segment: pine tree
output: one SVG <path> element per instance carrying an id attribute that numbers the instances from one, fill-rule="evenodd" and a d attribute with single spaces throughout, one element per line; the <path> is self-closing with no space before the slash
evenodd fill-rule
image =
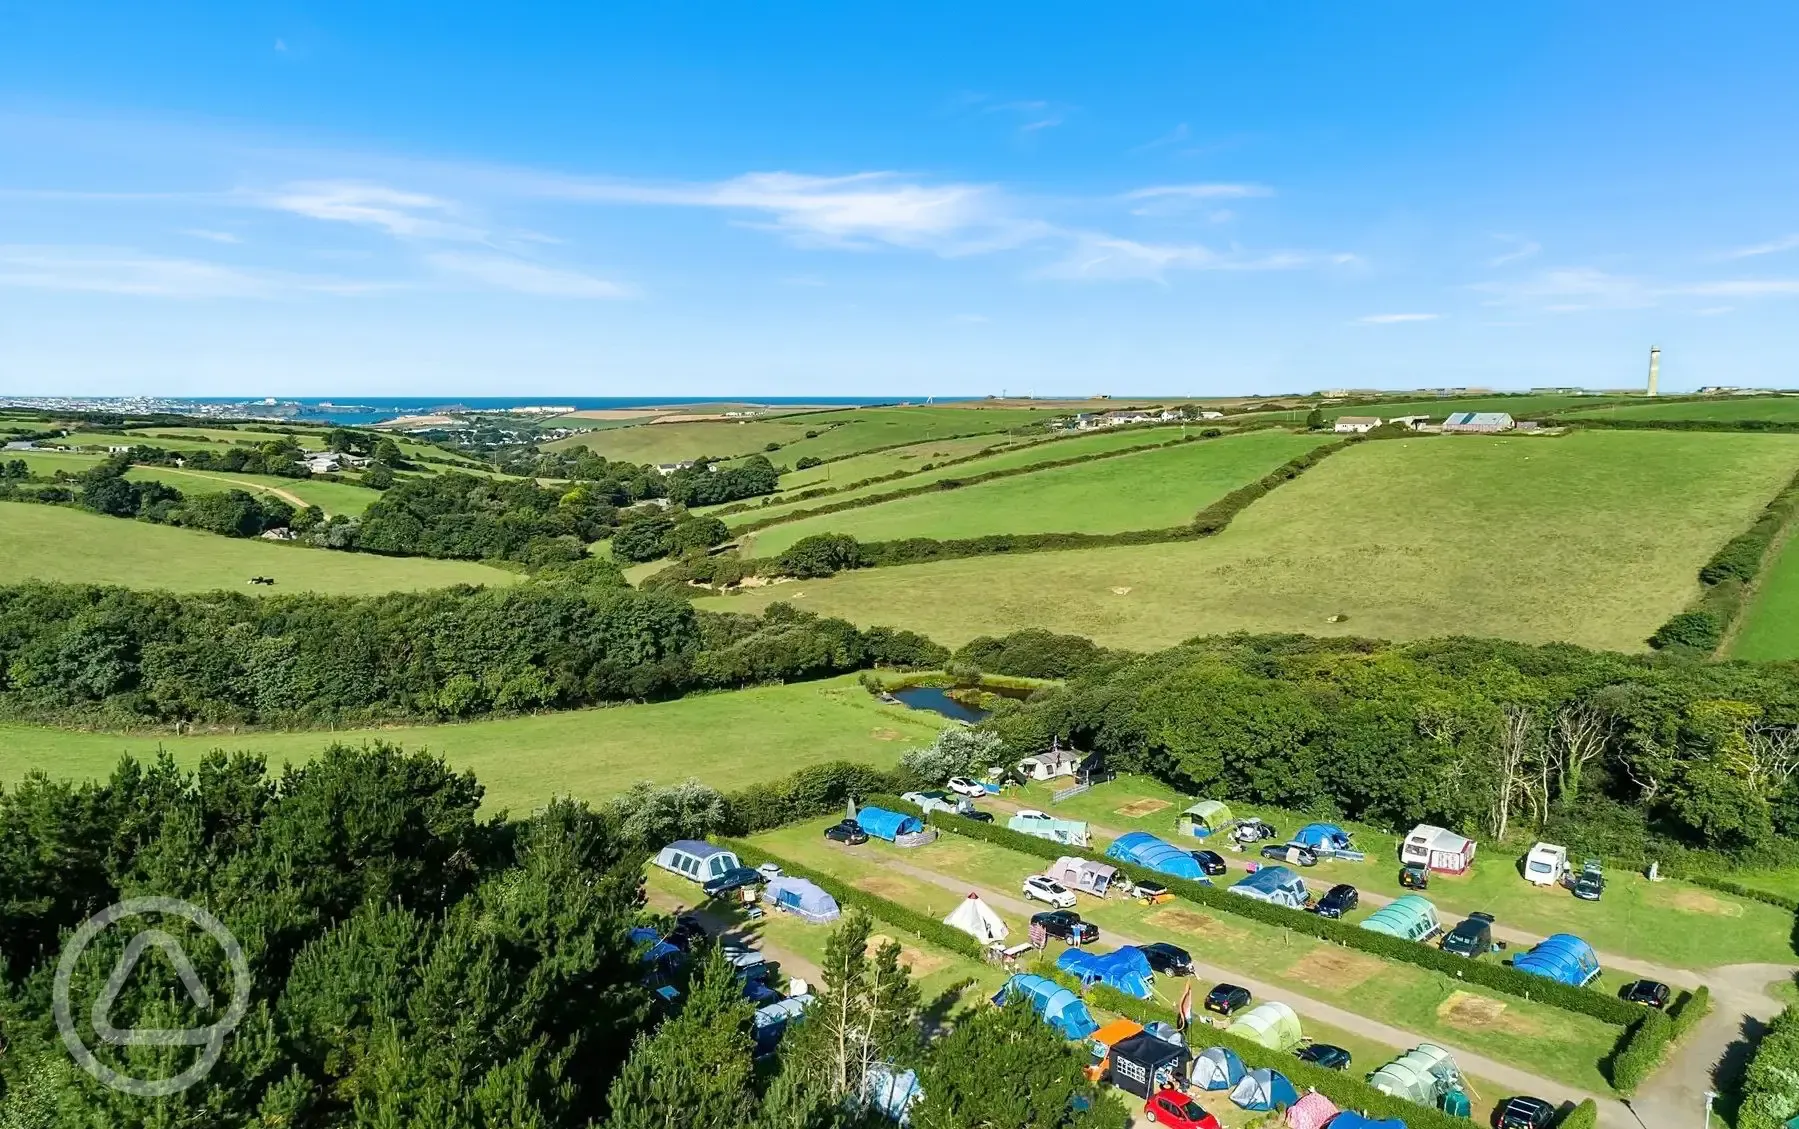
<path id="1" fill-rule="evenodd" d="M 1016 1000 L 1005 1008 L 980 1008 L 935 1045 L 919 1080 L 923 1097 L 912 1109 L 911 1124 L 917 1129 L 1122 1129 L 1127 1120 L 1123 1107 L 1083 1078 L 1084 1054 L 1078 1045 L 1065 1041 L 1037 1017 L 1026 1001 Z"/>
<path id="2" fill-rule="evenodd" d="M 716 947 L 705 957 L 682 1011 L 656 1028 L 653 1034 L 640 1036 L 610 1092 L 611 1115 L 606 1129 L 727 1129 L 750 1123 L 754 1115 L 752 1039 L 749 1032 L 754 1010 L 743 998 L 737 973 Z"/>

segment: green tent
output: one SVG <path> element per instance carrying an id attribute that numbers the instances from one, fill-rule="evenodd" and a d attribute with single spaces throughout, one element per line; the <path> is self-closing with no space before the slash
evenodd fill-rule
<path id="1" fill-rule="evenodd" d="M 1276 1052 L 1286 1052 L 1301 1044 L 1303 1037 L 1299 1018 L 1290 1006 L 1278 1001 L 1263 1002 L 1233 1020 L 1228 1029 L 1231 1034 Z"/>
<path id="2" fill-rule="evenodd" d="M 1424 941 L 1440 931 L 1441 927 L 1434 905 L 1419 895 L 1405 895 L 1382 907 L 1360 924 L 1362 929 L 1414 941 Z"/>
<path id="3" fill-rule="evenodd" d="M 1223 830 L 1233 822 L 1234 816 L 1226 804 L 1216 800 L 1199 800 L 1183 811 L 1178 818 L 1177 826 L 1180 833 L 1202 838 Z"/>

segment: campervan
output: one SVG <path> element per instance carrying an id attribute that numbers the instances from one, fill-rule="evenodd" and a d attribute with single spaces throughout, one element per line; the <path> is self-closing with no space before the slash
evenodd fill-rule
<path id="1" fill-rule="evenodd" d="M 1562 882 L 1569 868 L 1567 847 L 1539 842 L 1531 847 L 1526 857 L 1523 874 L 1526 881 L 1539 886 L 1554 886 Z"/>

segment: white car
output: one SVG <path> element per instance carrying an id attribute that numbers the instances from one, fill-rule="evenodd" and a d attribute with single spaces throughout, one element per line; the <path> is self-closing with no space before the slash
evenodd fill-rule
<path id="1" fill-rule="evenodd" d="M 1038 820 L 1047 821 L 1053 818 L 1046 813 L 1032 809 L 1020 809 L 1014 813 L 1014 818 L 1036 821 Z"/>
<path id="2" fill-rule="evenodd" d="M 1076 896 L 1073 891 L 1050 878 L 1040 875 L 1032 875 L 1023 880 L 1022 893 L 1025 900 L 1037 900 L 1045 902 L 1057 908 L 1072 908 L 1076 903 Z"/>
<path id="3" fill-rule="evenodd" d="M 980 798 L 987 794 L 984 788 L 975 780 L 965 777 L 951 777 L 947 783 L 947 787 L 955 793 L 973 798 Z"/>

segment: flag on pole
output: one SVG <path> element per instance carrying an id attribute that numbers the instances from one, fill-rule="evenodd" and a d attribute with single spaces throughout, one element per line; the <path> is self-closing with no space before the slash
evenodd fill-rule
<path id="1" fill-rule="evenodd" d="M 1192 1016 L 1192 981 L 1189 979 L 1176 1009 L 1179 1027 L 1184 1032 L 1190 1024 Z"/>

